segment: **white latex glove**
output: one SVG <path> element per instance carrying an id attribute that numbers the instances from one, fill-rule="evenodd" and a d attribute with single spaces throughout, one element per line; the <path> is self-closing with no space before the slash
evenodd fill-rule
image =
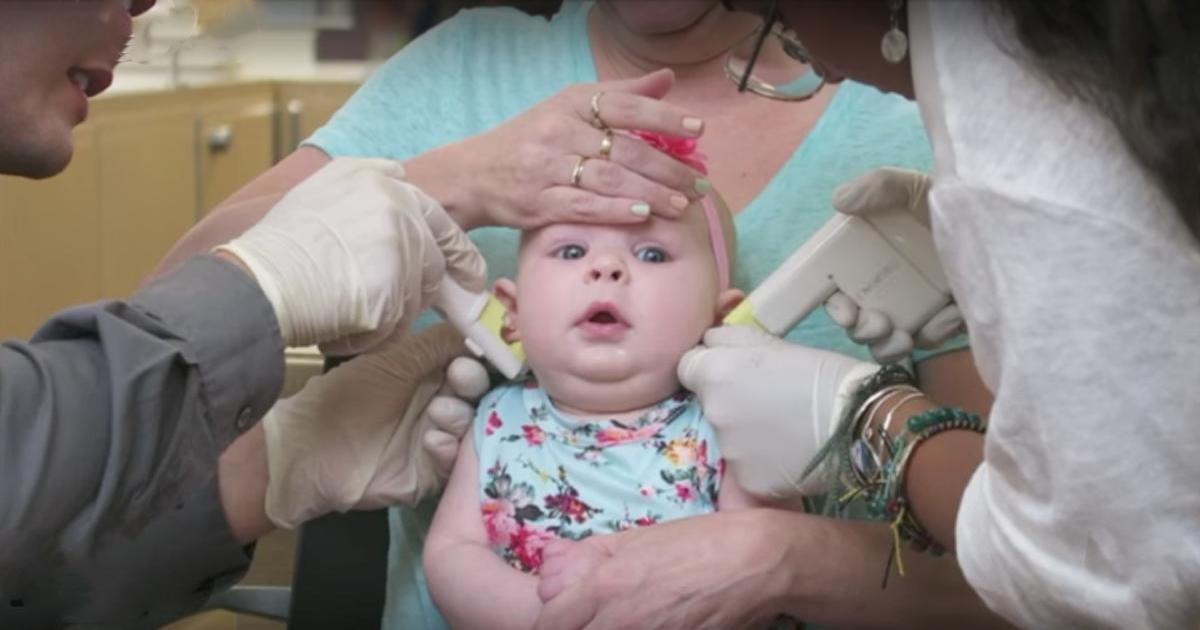
<path id="1" fill-rule="evenodd" d="M 963 331 L 963 319 L 957 306 L 952 303 L 943 308 L 924 324 L 914 337 L 909 332 L 895 328 L 887 315 L 883 312 L 860 308 L 850 297 L 838 291 L 826 301 L 825 307 L 832 320 L 846 330 L 850 338 L 859 343 L 867 344 L 876 360 L 885 363 L 893 363 L 907 358 L 915 347 L 926 348 L 936 347 Z M 933 178 L 920 172 L 883 166 L 838 187 L 833 194 L 833 207 L 843 214 L 864 216 L 893 209 L 899 206 L 905 208 L 926 226 L 930 226 L 930 214 L 927 199 Z"/>
<path id="2" fill-rule="evenodd" d="M 723 456 L 732 475 L 746 491 L 759 498 L 778 501 L 821 492 L 819 471 L 801 485 L 801 477 L 809 462 L 832 434 L 845 406 L 864 380 L 876 372 L 880 366 L 842 355 L 786 342 L 751 327 L 727 326 L 707 330 L 702 345 L 689 351 L 680 361 L 677 374 L 682 385 L 697 395 L 706 417 L 714 427 Z"/>
<path id="3" fill-rule="evenodd" d="M 263 418 L 269 473 L 265 511 L 272 522 L 287 529 L 326 512 L 376 508 L 400 503 L 411 504 L 440 489 L 450 471 L 438 455 L 425 449 L 426 433 L 444 433 L 448 428 L 429 417 L 424 410 L 442 388 L 445 368 L 454 358 L 468 353 L 459 334 L 445 323 L 411 336 L 391 338 L 375 351 L 361 355 L 311 380 L 293 397 L 279 401 Z"/>
<path id="4" fill-rule="evenodd" d="M 469 429 L 475 416 L 477 402 L 490 387 L 489 376 L 483 364 L 470 356 L 460 356 L 452 361 L 446 369 L 444 384 L 437 394 L 424 406 L 421 423 L 426 427 L 423 437 L 423 446 L 431 458 L 440 479 L 448 479 L 458 454 L 461 440 Z"/>
<path id="5" fill-rule="evenodd" d="M 427 306 L 444 273 L 448 273 L 468 289 L 481 290 L 484 284 L 485 263 L 472 243 L 435 200 L 403 180 L 404 172 L 400 163 L 377 159 L 336 158 L 293 189 L 253 227 L 233 241 L 218 248 L 236 256 L 248 266 L 274 308 L 285 343 L 291 347 L 322 343 L 326 354 L 355 354 L 402 330 Z"/>

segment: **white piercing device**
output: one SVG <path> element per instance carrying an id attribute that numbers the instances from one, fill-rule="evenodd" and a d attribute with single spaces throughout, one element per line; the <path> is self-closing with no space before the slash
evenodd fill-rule
<path id="1" fill-rule="evenodd" d="M 725 318 L 724 323 L 755 326 L 777 336 L 784 336 L 801 320 L 821 305 L 837 290 L 844 292 L 861 308 L 876 310 L 887 314 L 895 327 L 914 333 L 952 300 L 952 295 L 936 253 L 931 232 L 906 209 L 897 207 L 894 211 L 862 217 L 837 213 Z"/>
<path id="2" fill-rule="evenodd" d="M 508 344 L 501 336 L 506 309 L 489 291 L 474 293 L 467 290 L 447 275 L 443 277 L 433 307 L 464 336 L 465 344 L 476 356 L 487 359 L 505 378 L 514 379 L 524 370 L 524 350 L 519 342 Z"/>

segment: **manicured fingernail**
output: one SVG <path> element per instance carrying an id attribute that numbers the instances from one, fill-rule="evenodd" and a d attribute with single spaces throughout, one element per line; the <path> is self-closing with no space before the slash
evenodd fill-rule
<path id="1" fill-rule="evenodd" d="M 681 122 L 684 129 L 693 132 L 699 132 L 703 127 L 703 120 L 695 117 L 684 117 Z"/>
<path id="2" fill-rule="evenodd" d="M 689 204 L 689 200 L 685 196 L 681 195 L 672 195 L 670 198 L 670 204 L 677 209 L 682 210 L 686 208 Z"/>
<path id="3" fill-rule="evenodd" d="M 648 216 L 650 213 L 650 208 L 649 204 L 643 202 L 639 202 L 634 204 L 630 209 L 631 213 L 638 216 Z"/>
<path id="4" fill-rule="evenodd" d="M 694 190 L 701 195 L 708 195 L 712 190 L 711 182 L 704 178 L 697 178 L 694 183 Z"/>

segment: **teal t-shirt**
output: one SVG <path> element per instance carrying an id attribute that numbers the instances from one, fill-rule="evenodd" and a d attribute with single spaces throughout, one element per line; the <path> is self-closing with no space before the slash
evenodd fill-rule
<path id="1" fill-rule="evenodd" d="M 333 156 L 382 156 L 401 160 L 482 132 L 522 112 L 572 83 L 598 81 L 587 33 L 587 17 L 593 3 L 568 0 L 550 21 L 509 8 L 465 10 L 414 41 L 386 62 L 325 126 L 306 141 Z M 858 84 L 845 81 L 803 143 L 757 197 L 736 218 L 739 245 L 736 285 L 749 291 L 775 269 L 831 216 L 830 200 L 836 186 L 872 168 L 888 165 L 930 171 L 933 157 L 914 102 Z M 386 628 L 439 628 L 445 625 L 428 598 L 420 565 L 420 550 L 435 505 L 430 501 L 415 509 L 393 509 L 386 622 Z M 789 334 L 787 339 L 868 359 L 868 350 L 850 341 L 820 308 Z M 514 273 L 517 232 L 508 228 L 480 228 L 471 234 L 487 258 L 492 279 Z"/>

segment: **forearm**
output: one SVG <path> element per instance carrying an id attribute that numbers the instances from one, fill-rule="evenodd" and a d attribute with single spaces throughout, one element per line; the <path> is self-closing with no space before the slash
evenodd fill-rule
<path id="1" fill-rule="evenodd" d="M 265 500 L 268 477 L 267 455 L 265 445 L 264 429 L 260 423 L 238 438 L 221 453 L 218 463 L 218 475 L 221 504 L 233 536 L 241 544 L 249 544 L 273 530 L 274 526 L 266 515 Z"/>
<path id="2" fill-rule="evenodd" d="M 533 627 L 541 610 L 541 602 L 537 594 L 538 577 L 518 571 L 505 563 L 492 551 L 476 543 L 440 541 L 432 533 L 424 554 L 424 565 L 431 597 L 453 628 L 482 628 L 524 630 Z"/>
<path id="3" fill-rule="evenodd" d="M 930 357 L 916 364 L 916 374 L 921 390 L 941 405 L 955 407 L 977 414 L 986 419 L 994 401 L 994 397 L 983 382 L 974 361 L 973 353 L 968 349 L 961 349 Z"/>
<path id="4" fill-rule="evenodd" d="M 958 513 L 964 492 L 971 477 L 983 460 L 984 435 L 971 431 L 956 430 L 942 433 L 922 443 L 912 456 L 905 479 L 905 490 L 914 516 L 930 534 L 950 552 L 954 552 L 956 547 L 955 531 Z"/>
<path id="5" fill-rule="evenodd" d="M 240 235 L 260 220 L 289 190 L 313 173 L 331 159 L 320 150 L 310 147 L 302 147 L 278 164 L 239 190 L 216 207 L 186 233 L 171 249 L 153 272 L 147 277 L 146 282 L 164 274 L 194 255 L 206 253 Z"/>
<path id="6" fill-rule="evenodd" d="M 779 541 L 784 559 L 780 570 L 787 570 L 785 612 L 805 622 L 837 626 L 894 628 L 903 627 L 1005 627 L 1003 620 L 988 611 L 966 582 L 952 556 L 937 557 L 904 549 L 905 578 L 896 575 L 894 566 L 885 588 L 881 587 L 892 543 L 892 534 L 887 524 L 859 521 L 838 520 L 778 510 L 762 510 L 762 514 L 768 523 L 765 533 Z"/>
<path id="7" fill-rule="evenodd" d="M 480 200 L 473 184 L 482 176 L 470 160 L 472 153 L 461 141 L 431 150 L 404 161 L 406 177 L 410 182 L 438 201 L 459 226 L 468 231 L 485 225 L 484 201 Z"/>
<path id="8" fill-rule="evenodd" d="M 914 451 L 907 468 L 904 487 L 914 515 L 936 540 L 952 552 L 956 548 L 955 527 L 959 505 L 967 483 L 982 461 L 983 435 L 970 431 L 946 431 L 925 441 Z M 982 381 L 969 349 L 964 349 L 935 356 L 917 364 L 918 383 L 928 399 L 912 400 L 895 409 L 895 418 L 889 427 L 893 436 L 897 435 L 910 417 L 937 406 L 955 407 L 979 415 L 986 420 L 995 398 Z M 877 427 L 891 408 L 884 405 L 871 420 Z"/>
<path id="9" fill-rule="evenodd" d="M 977 432 L 965 430 L 949 430 L 937 434 L 917 444 L 908 459 L 902 491 L 909 502 L 909 508 L 918 522 L 947 550 L 953 552 L 955 548 L 955 526 L 962 495 L 975 469 L 982 463 L 984 436 Z M 894 404 L 883 404 L 867 422 L 879 428 L 890 413 L 893 417 L 887 429 L 893 439 L 902 433 L 907 422 L 912 417 L 941 406 L 931 398 L 921 397 Z"/>

